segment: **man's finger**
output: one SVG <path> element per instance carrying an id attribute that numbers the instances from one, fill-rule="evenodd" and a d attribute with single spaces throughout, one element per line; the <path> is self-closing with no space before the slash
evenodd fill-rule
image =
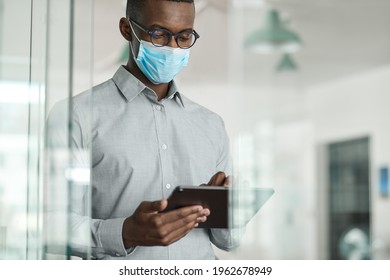
<path id="1" fill-rule="evenodd" d="M 161 225 L 155 233 L 156 240 L 160 240 L 162 245 L 168 245 L 181 238 L 186 234 L 193 228 L 206 221 L 207 219 L 206 215 L 210 215 L 210 211 L 208 209 L 204 209 L 201 214 L 204 216 L 199 216 L 199 213 L 195 213 L 182 218 L 176 220 L 170 223 L 166 223 L 163 219 L 162 215 L 160 215 L 158 223 Z"/>
<path id="2" fill-rule="evenodd" d="M 196 220 L 189 223 L 183 224 L 174 229 L 165 237 L 163 241 L 163 245 L 168 245 L 173 243 L 179 240 L 189 233 L 191 230 L 199 225 L 199 224 Z M 178 222 L 175 223 L 178 224 Z"/>
<path id="3" fill-rule="evenodd" d="M 164 224 L 173 223 L 179 220 L 182 220 L 187 218 L 189 219 L 193 218 L 195 219 L 198 217 L 204 216 L 210 214 L 205 211 L 202 206 L 196 205 L 198 206 L 192 206 L 184 207 L 164 213 L 160 214 Z"/>
<path id="4" fill-rule="evenodd" d="M 223 186 L 226 187 L 230 187 L 231 185 L 231 180 L 232 182 L 231 177 L 232 176 L 228 176 L 225 180 Z"/>
<path id="5" fill-rule="evenodd" d="M 141 203 L 137 210 L 142 212 L 145 213 L 151 213 L 163 211 L 167 206 L 167 200 L 165 199 L 163 200 L 155 201 L 151 202 L 149 201 L 145 201 Z"/>
<path id="6" fill-rule="evenodd" d="M 215 174 L 211 179 L 209 183 L 210 186 L 223 186 L 224 184 L 224 183 L 226 176 L 224 172 L 219 172 Z"/>

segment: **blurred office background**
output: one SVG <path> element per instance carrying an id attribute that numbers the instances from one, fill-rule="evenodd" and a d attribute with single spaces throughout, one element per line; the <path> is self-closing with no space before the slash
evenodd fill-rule
<path id="1" fill-rule="evenodd" d="M 191 51 L 190 64 L 177 78 L 181 93 L 223 116 L 230 137 L 235 178 L 240 186 L 273 187 L 276 193 L 249 223 L 241 246 L 229 254 L 216 249 L 219 257 L 225 259 L 390 259 L 390 225 L 387 221 L 390 210 L 389 184 L 390 144 L 390 33 L 389 0 L 197 0 L 196 30 L 202 36 Z M 126 61 L 126 43 L 118 31 L 119 19 L 125 15 L 125 0 L 50 1 L 46 0 L 0 0 L 0 259 L 27 259 L 70 258 L 72 254 L 68 212 L 74 205 L 69 205 L 74 188 L 89 188 L 89 170 L 74 165 L 69 146 L 51 148 L 47 140 L 51 132 L 45 124 L 46 115 L 57 101 L 72 96 L 112 77 L 118 67 Z M 61 214 L 56 220 L 46 220 L 46 212 L 53 204 Z M 71 112 L 65 110 L 59 124 L 67 127 Z M 274 31 L 281 33 L 291 31 L 275 39 Z M 84 238 L 88 239 L 88 230 L 84 230 Z"/>

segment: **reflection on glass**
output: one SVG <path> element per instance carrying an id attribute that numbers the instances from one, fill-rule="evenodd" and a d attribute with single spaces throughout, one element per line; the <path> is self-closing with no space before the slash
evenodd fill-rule
<path id="1" fill-rule="evenodd" d="M 270 188 L 241 187 L 235 184 L 229 191 L 229 228 L 244 228 L 253 218 L 273 194 L 274 190 Z"/>
<path id="2" fill-rule="evenodd" d="M 90 160 L 89 139 L 85 139 L 85 147 L 75 147 L 71 137 L 78 129 L 72 126 L 72 121 L 74 110 L 71 96 L 78 94 L 80 87 L 91 87 L 92 57 L 92 24 L 93 0 L 61 2 L 50 6 L 50 17 L 63 19 L 49 29 L 49 39 L 55 47 L 49 50 L 50 55 L 55 59 L 49 60 L 47 67 L 53 73 L 48 81 L 48 90 L 49 98 L 47 102 L 49 115 L 46 124 L 46 161 L 44 193 L 44 258 L 51 259 L 63 258 L 68 259 L 78 258 L 89 259 L 90 255 L 90 172 Z M 91 111 L 84 112 L 86 117 L 85 122 L 89 124 Z M 58 67 L 67 64 L 69 68 Z M 64 29 L 59 34 L 58 29 Z M 67 63 L 72 60 L 71 66 Z M 69 36 L 62 37 L 64 33 Z"/>

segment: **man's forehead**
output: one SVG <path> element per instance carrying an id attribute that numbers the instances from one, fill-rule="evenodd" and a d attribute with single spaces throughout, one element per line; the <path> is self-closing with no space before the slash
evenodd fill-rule
<path id="1" fill-rule="evenodd" d="M 160 25 L 166 27 L 174 27 L 191 28 L 194 22 L 195 14 L 194 7 L 193 9 L 194 4 L 189 2 L 180 2 L 169 0 L 147 0 L 142 16 L 145 24 L 150 25 Z"/>
<path id="2" fill-rule="evenodd" d="M 150 4 L 154 5 L 158 3 L 169 3 L 178 5 L 181 4 L 185 4 L 189 5 L 194 6 L 195 4 L 193 0 L 142 0 L 140 1 L 144 4 Z"/>
<path id="3" fill-rule="evenodd" d="M 188 9 L 194 9 L 195 5 L 193 1 L 177 0 L 143 0 L 144 2 L 145 3 L 141 6 L 148 7 L 154 9 L 155 9 L 158 7 L 165 6 L 169 7 L 173 9 L 176 8 L 180 8 L 185 7 Z"/>

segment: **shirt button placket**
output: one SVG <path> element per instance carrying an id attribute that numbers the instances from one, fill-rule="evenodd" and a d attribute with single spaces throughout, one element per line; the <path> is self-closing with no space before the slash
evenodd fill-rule
<path id="1" fill-rule="evenodd" d="M 157 104 L 153 104 L 153 108 L 155 112 L 156 120 L 158 128 L 158 136 L 160 144 L 160 152 L 163 176 L 163 185 L 162 185 L 165 196 L 168 196 L 172 187 L 173 186 L 169 183 L 171 175 L 169 169 L 169 158 L 167 140 L 168 139 L 166 123 L 166 118 L 164 106 Z"/>

